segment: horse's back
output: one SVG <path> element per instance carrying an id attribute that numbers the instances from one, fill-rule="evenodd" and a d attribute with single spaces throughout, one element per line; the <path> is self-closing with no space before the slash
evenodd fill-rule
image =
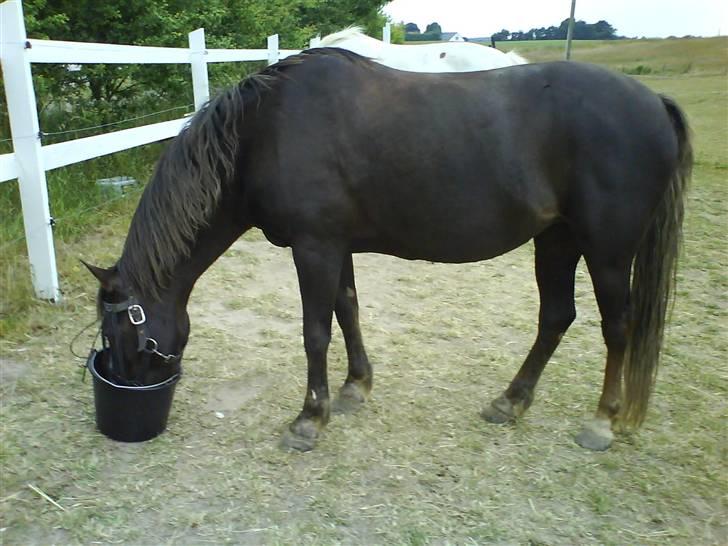
<path id="1" fill-rule="evenodd" d="M 589 64 L 562 62 L 520 65 L 500 70 L 451 74 L 422 74 L 395 70 L 364 60 L 354 54 L 320 54 L 290 69 L 291 76 L 280 83 L 282 92 L 274 105 L 278 131 L 291 136 L 291 145 L 296 144 L 301 133 L 318 135 L 319 144 L 326 142 L 337 148 L 337 154 L 356 164 L 374 166 L 386 158 L 416 173 L 434 169 L 444 176 L 446 169 L 458 173 L 458 161 L 441 153 L 443 149 L 459 148 L 459 162 L 475 161 L 495 172 L 503 170 L 504 164 L 525 165 L 544 160 L 544 154 L 556 155 L 573 166 L 576 161 L 582 170 L 590 168 L 608 169 L 611 155 L 648 160 L 663 161 L 674 152 L 675 138 L 668 115 L 659 96 L 632 78 Z M 319 152 L 328 158 L 332 151 L 328 145 L 307 149 L 307 159 Z M 553 175 L 567 175 L 565 167 Z"/>
<path id="2" fill-rule="evenodd" d="M 659 97 L 629 78 L 593 66 L 574 63 L 552 63 L 519 66 L 491 72 L 438 75 L 400 72 L 349 55 L 321 54 L 292 67 L 275 102 L 275 126 L 263 130 L 275 132 L 276 152 L 274 171 L 283 201 L 296 209 L 288 216 L 301 218 L 301 226 L 317 224 L 318 229 L 349 233 L 362 249 L 441 261 L 469 261 L 492 257 L 520 245 L 552 224 L 595 211 L 594 199 L 602 206 L 644 191 L 647 185 L 656 196 L 665 179 L 649 173 L 668 172 L 673 134 Z"/>

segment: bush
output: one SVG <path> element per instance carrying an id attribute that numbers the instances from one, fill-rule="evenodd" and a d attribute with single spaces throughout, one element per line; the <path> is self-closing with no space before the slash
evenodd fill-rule
<path id="1" fill-rule="evenodd" d="M 638 65 L 635 67 L 623 67 L 622 72 L 629 75 L 644 75 L 651 74 L 653 71 L 650 66 L 642 65 Z"/>

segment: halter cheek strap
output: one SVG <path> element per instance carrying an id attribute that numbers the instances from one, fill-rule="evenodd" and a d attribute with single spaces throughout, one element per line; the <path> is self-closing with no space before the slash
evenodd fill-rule
<path id="1" fill-rule="evenodd" d="M 112 312 L 110 317 L 112 334 L 114 338 L 114 343 L 108 342 L 112 357 L 111 361 L 112 365 L 111 371 L 117 374 L 121 378 L 128 377 L 129 373 L 125 360 L 121 352 L 121 331 L 116 312 Z M 102 338 L 102 344 L 106 349 L 107 341 L 104 335 Z M 119 369 L 113 369 L 118 366 Z"/>

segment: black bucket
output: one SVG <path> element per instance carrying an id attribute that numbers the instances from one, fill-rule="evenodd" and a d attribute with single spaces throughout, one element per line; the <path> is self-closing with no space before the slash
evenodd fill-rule
<path id="1" fill-rule="evenodd" d="M 102 360 L 109 357 L 105 354 L 107 350 L 100 352 L 92 349 L 87 361 L 87 367 L 93 378 L 96 419 L 98 430 L 113 440 L 125 442 L 141 442 L 154 438 L 165 430 L 169 413 L 171 407 L 176 385 L 180 377 L 180 372 L 159 384 L 140 386 L 129 386 L 117 385 L 102 375 Z"/>

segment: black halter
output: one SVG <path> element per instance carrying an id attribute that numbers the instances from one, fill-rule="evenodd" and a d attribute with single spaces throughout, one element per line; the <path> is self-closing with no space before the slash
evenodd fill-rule
<path id="1" fill-rule="evenodd" d="M 119 303 L 102 302 L 105 315 L 110 316 L 112 333 L 115 347 L 107 347 L 108 340 L 102 336 L 102 342 L 105 348 L 111 348 L 113 360 L 121 367 L 119 371 L 123 377 L 128 377 L 125 360 L 120 352 L 121 342 L 121 331 L 117 317 L 118 313 L 126 312 L 131 323 L 136 328 L 138 341 L 137 346 L 137 352 L 144 354 L 147 368 L 152 355 L 159 357 L 164 365 L 170 365 L 180 363 L 183 354 L 164 354 L 158 350 L 158 342 L 152 337 L 148 336 L 145 329 L 146 321 L 146 315 L 142 306 L 136 302 L 135 297 L 131 296 L 126 300 Z"/>

